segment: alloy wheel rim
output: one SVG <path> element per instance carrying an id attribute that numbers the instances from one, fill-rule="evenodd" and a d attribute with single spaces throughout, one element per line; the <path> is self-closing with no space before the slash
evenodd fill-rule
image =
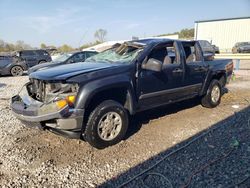
<path id="1" fill-rule="evenodd" d="M 22 71 L 21 67 L 13 67 L 11 71 L 12 75 L 20 75 L 21 71 Z"/>
<path id="2" fill-rule="evenodd" d="M 98 134 L 100 138 L 106 141 L 110 141 L 117 137 L 119 134 L 121 130 L 122 126 L 122 121 L 121 117 L 118 113 L 114 112 L 109 112 L 105 114 L 104 114 L 100 120 L 98 124 L 97 130 L 98 128 Z"/>
<path id="3" fill-rule="evenodd" d="M 212 90 L 211 94 L 211 98 L 213 103 L 217 103 L 219 101 L 220 95 L 220 90 L 218 86 L 216 85 L 215 85 Z"/>

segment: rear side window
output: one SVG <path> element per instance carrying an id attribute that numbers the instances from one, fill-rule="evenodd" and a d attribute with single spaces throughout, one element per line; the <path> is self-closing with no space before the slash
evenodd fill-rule
<path id="1" fill-rule="evenodd" d="M 186 59 L 186 63 L 196 62 L 198 61 L 202 61 L 202 54 L 198 47 L 198 44 L 195 42 L 184 42 L 182 43 L 184 50 Z"/>
<path id="2" fill-rule="evenodd" d="M 32 51 L 21 51 L 20 54 L 22 56 L 32 56 L 36 54 Z"/>
<path id="3" fill-rule="evenodd" d="M 74 61 L 72 62 L 81 62 L 85 60 L 85 54 L 83 53 L 79 53 L 74 55 L 72 55 L 74 56 L 70 59 Z"/>
<path id="4" fill-rule="evenodd" d="M 43 50 L 38 50 L 35 52 L 39 55 L 44 56 L 48 56 L 49 54 L 47 51 Z"/>

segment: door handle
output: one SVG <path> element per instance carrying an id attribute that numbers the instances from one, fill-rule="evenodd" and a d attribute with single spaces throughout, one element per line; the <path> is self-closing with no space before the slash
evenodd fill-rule
<path id="1" fill-rule="evenodd" d="M 183 73 L 183 70 L 179 68 L 174 69 L 172 72 L 175 73 Z"/>
<path id="2" fill-rule="evenodd" d="M 196 71 L 204 71 L 206 69 L 202 66 L 200 66 L 193 69 Z"/>

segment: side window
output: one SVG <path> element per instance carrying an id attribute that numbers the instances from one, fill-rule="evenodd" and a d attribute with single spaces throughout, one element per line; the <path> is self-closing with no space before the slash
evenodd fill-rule
<path id="1" fill-rule="evenodd" d="M 197 44 L 194 42 L 184 42 L 183 44 L 184 52 L 185 50 L 186 63 L 197 62 L 201 61 L 202 59 L 202 55 L 199 49 Z"/>
<path id="2" fill-rule="evenodd" d="M 45 56 L 49 55 L 47 51 L 43 50 L 37 50 L 36 53 L 41 56 Z"/>
<path id="3" fill-rule="evenodd" d="M 166 62 L 167 57 L 169 59 L 170 57 L 171 61 L 170 63 L 173 64 L 179 64 L 181 63 L 177 61 L 176 51 L 174 47 L 175 46 L 168 46 L 170 47 L 166 47 L 167 51 L 167 55 L 164 60 L 164 64 L 168 64 Z"/>
<path id="4" fill-rule="evenodd" d="M 33 51 L 23 51 L 19 53 L 21 54 L 19 55 L 24 56 L 31 56 L 35 55 Z"/>
<path id="5" fill-rule="evenodd" d="M 82 55 L 84 58 L 84 54 L 79 53 L 72 56 L 74 57 L 70 58 L 70 61 L 73 61 L 74 63 L 84 61 L 82 59 Z"/>
<path id="6" fill-rule="evenodd" d="M 176 50 L 173 44 L 174 43 L 169 43 L 164 46 L 156 48 L 152 51 L 148 57 L 148 59 L 151 58 L 157 59 L 157 60 L 161 61 L 164 66 L 170 65 L 173 64 L 177 64 L 181 63 L 177 61 Z"/>

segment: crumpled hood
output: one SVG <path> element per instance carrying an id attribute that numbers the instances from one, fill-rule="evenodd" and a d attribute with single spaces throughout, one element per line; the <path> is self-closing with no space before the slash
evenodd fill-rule
<path id="1" fill-rule="evenodd" d="M 55 67 L 51 67 L 47 69 L 41 70 L 39 70 L 30 74 L 29 77 L 32 78 L 42 80 L 49 80 L 47 81 L 54 80 L 65 80 L 74 76 L 75 76 L 86 73 L 96 71 L 113 67 L 118 66 L 120 65 L 118 64 L 99 63 L 95 63 L 83 62 L 81 63 L 76 63 L 72 64 L 60 65 Z"/>

